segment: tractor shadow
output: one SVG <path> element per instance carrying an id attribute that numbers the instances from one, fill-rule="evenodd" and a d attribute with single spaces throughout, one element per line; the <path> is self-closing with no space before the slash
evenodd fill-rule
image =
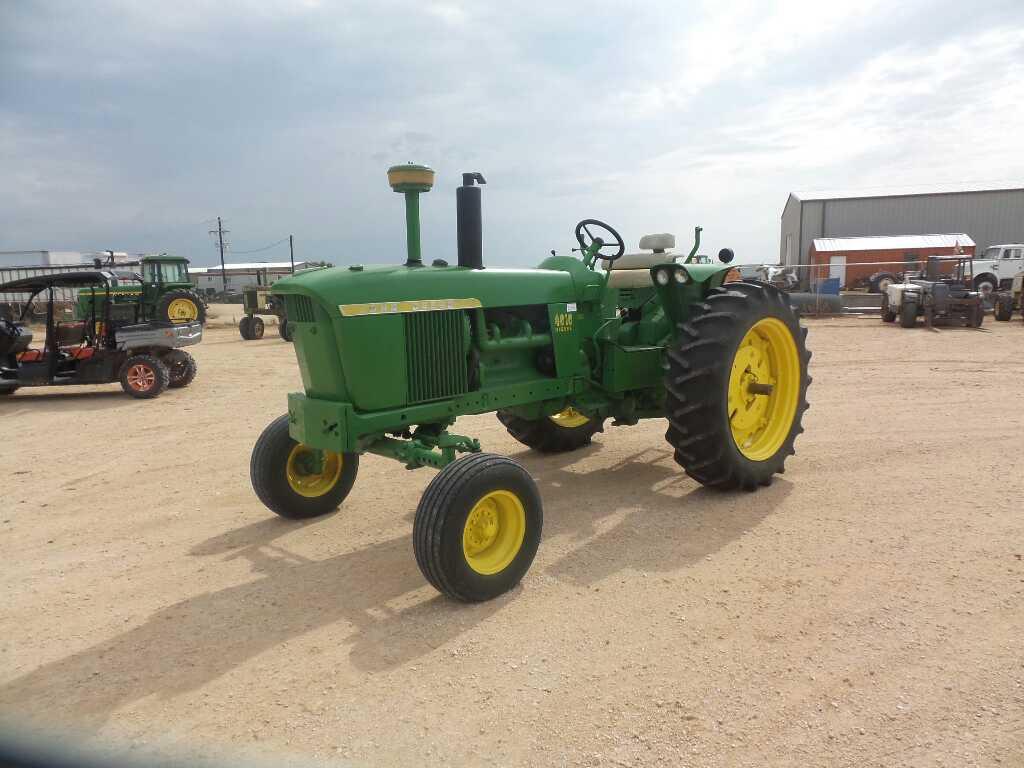
<path id="1" fill-rule="evenodd" d="M 601 444 L 596 442 L 584 450 L 548 458 L 526 451 L 514 457 L 535 476 L 545 505 L 545 537 L 568 535 L 573 545 L 571 551 L 547 567 L 547 572 L 556 578 L 588 586 L 626 570 L 663 573 L 677 572 L 712 554 L 756 527 L 786 500 L 793 485 L 777 475 L 772 485 L 753 492 L 722 492 L 702 487 L 676 464 L 669 449 L 647 449 L 585 473 L 576 466 L 583 457 L 599 455 Z"/>
<path id="2" fill-rule="evenodd" d="M 409 533 L 319 560 L 292 551 L 281 539 L 301 529 L 328 524 L 330 517 L 302 523 L 264 517 L 196 544 L 188 553 L 210 567 L 209 559 L 248 561 L 255 578 L 239 584 L 193 596 L 159 609 L 138 626 L 0 685 L 0 709 L 76 725 L 86 731 L 99 728 L 118 710 L 149 697 L 166 700 L 185 695 L 270 651 L 278 654 L 269 662 L 277 670 L 291 652 L 320 656 L 324 680 L 349 664 L 368 674 L 385 673 L 441 648 L 520 598 L 521 587 L 485 604 L 467 605 L 447 601 L 425 584 L 413 556 Z M 702 491 L 673 463 L 667 450 L 647 450 L 586 473 L 576 464 L 601 457 L 599 444 L 583 450 L 554 457 L 524 452 L 515 457 L 536 477 L 546 507 L 545 537 L 569 536 L 571 550 L 542 569 L 559 581 L 588 585 L 629 569 L 672 574 L 713 553 L 756 526 L 786 498 L 792 486 L 781 480 L 755 494 Z M 314 646 L 290 643 L 308 634 L 327 629 Z M 347 662 L 337 656 L 347 648 Z"/>
<path id="3" fill-rule="evenodd" d="M 266 518 L 199 543 L 189 553 L 196 558 L 247 559 L 258 577 L 245 583 L 193 596 L 157 610 L 139 626 L 0 685 L 0 711 L 17 712 L 53 722 L 68 722 L 88 732 L 102 726 L 117 710 L 148 697 L 165 700 L 190 693 L 264 653 L 276 649 L 286 658 L 290 642 L 318 629 L 333 627 L 314 648 L 301 644 L 302 654 L 323 655 L 323 677 L 328 678 L 344 662 L 337 659 L 337 649 L 348 646 L 351 664 L 369 673 L 382 672 L 402 665 L 448 643 L 505 606 L 516 592 L 482 605 L 459 605 L 429 592 L 412 555 L 408 534 L 321 560 L 313 560 L 291 551 L 278 540 L 302 527 L 319 525 L 324 520 L 296 523 L 275 518 Z"/>

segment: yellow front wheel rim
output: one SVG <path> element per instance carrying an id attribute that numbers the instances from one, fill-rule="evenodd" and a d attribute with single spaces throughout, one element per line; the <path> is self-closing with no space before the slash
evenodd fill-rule
<path id="1" fill-rule="evenodd" d="M 178 298 L 171 301 L 168 306 L 167 311 L 168 318 L 174 322 L 189 322 L 198 318 L 199 313 L 196 303 L 190 299 L 182 298 Z"/>
<path id="2" fill-rule="evenodd" d="M 777 318 L 767 317 L 754 324 L 744 336 L 734 356 L 728 387 L 728 416 L 732 436 L 739 451 L 751 461 L 763 461 L 772 457 L 782 447 L 790 432 L 796 415 L 801 381 L 801 360 L 794 337 L 787 325 Z"/>
<path id="3" fill-rule="evenodd" d="M 298 495 L 308 498 L 316 498 L 324 495 L 333 489 L 340 479 L 343 467 L 343 456 L 338 453 L 313 449 L 303 444 L 297 444 L 292 449 L 288 457 L 286 468 L 286 475 L 289 486 Z"/>
<path id="4" fill-rule="evenodd" d="M 564 428 L 574 428 L 582 426 L 589 422 L 589 418 L 571 407 L 567 407 L 562 411 L 556 414 L 549 416 L 549 419 L 557 425 Z"/>
<path id="5" fill-rule="evenodd" d="M 466 562 L 472 570 L 482 575 L 491 575 L 501 572 L 515 559 L 523 544 L 526 528 L 526 516 L 523 504 L 517 494 L 508 490 L 495 490 L 482 497 L 474 506 L 467 517 L 463 532 L 463 551 Z"/>

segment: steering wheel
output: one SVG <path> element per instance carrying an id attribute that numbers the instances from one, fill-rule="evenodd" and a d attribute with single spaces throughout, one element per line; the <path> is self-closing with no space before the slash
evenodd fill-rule
<path id="1" fill-rule="evenodd" d="M 595 255 L 594 262 L 599 258 L 604 259 L 610 262 L 619 258 L 623 255 L 625 248 L 623 239 L 619 233 L 609 225 L 595 219 L 586 219 L 579 222 L 575 228 L 575 237 L 585 253 L 596 241 L 600 240 L 601 244 Z M 612 254 L 606 254 L 603 249 L 617 246 L 617 250 Z M 600 237 L 600 229 L 612 237 L 607 239 Z M 595 236 L 591 229 L 598 230 L 599 234 Z"/>

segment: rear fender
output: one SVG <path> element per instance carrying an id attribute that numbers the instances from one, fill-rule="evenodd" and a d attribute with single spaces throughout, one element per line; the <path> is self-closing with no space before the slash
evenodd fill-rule
<path id="1" fill-rule="evenodd" d="M 670 321 L 673 337 L 678 335 L 681 324 L 686 322 L 692 313 L 693 305 L 702 302 L 712 289 L 720 287 L 733 267 L 710 264 L 686 264 L 669 263 L 651 267 L 651 275 L 659 301 Z M 659 278 L 659 272 L 669 273 L 667 283 L 663 276 Z"/>

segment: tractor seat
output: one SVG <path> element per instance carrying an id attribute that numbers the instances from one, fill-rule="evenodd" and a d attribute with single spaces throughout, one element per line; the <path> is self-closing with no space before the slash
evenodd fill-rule
<path id="1" fill-rule="evenodd" d="M 653 283 L 650 273 L 651 268 L 660 264 L 674 262 L 677 257 L 671 250 L 675 245 L 674 235 L 666 233 L 644 235 L 640 240 L 639 247 L 646 250 L 642 252 L 625 254 L 612 262 L 602 260 L 603 267 L 611 272 L 607 285 L 616 288 L 633 288 L 652 287 Z"/>

